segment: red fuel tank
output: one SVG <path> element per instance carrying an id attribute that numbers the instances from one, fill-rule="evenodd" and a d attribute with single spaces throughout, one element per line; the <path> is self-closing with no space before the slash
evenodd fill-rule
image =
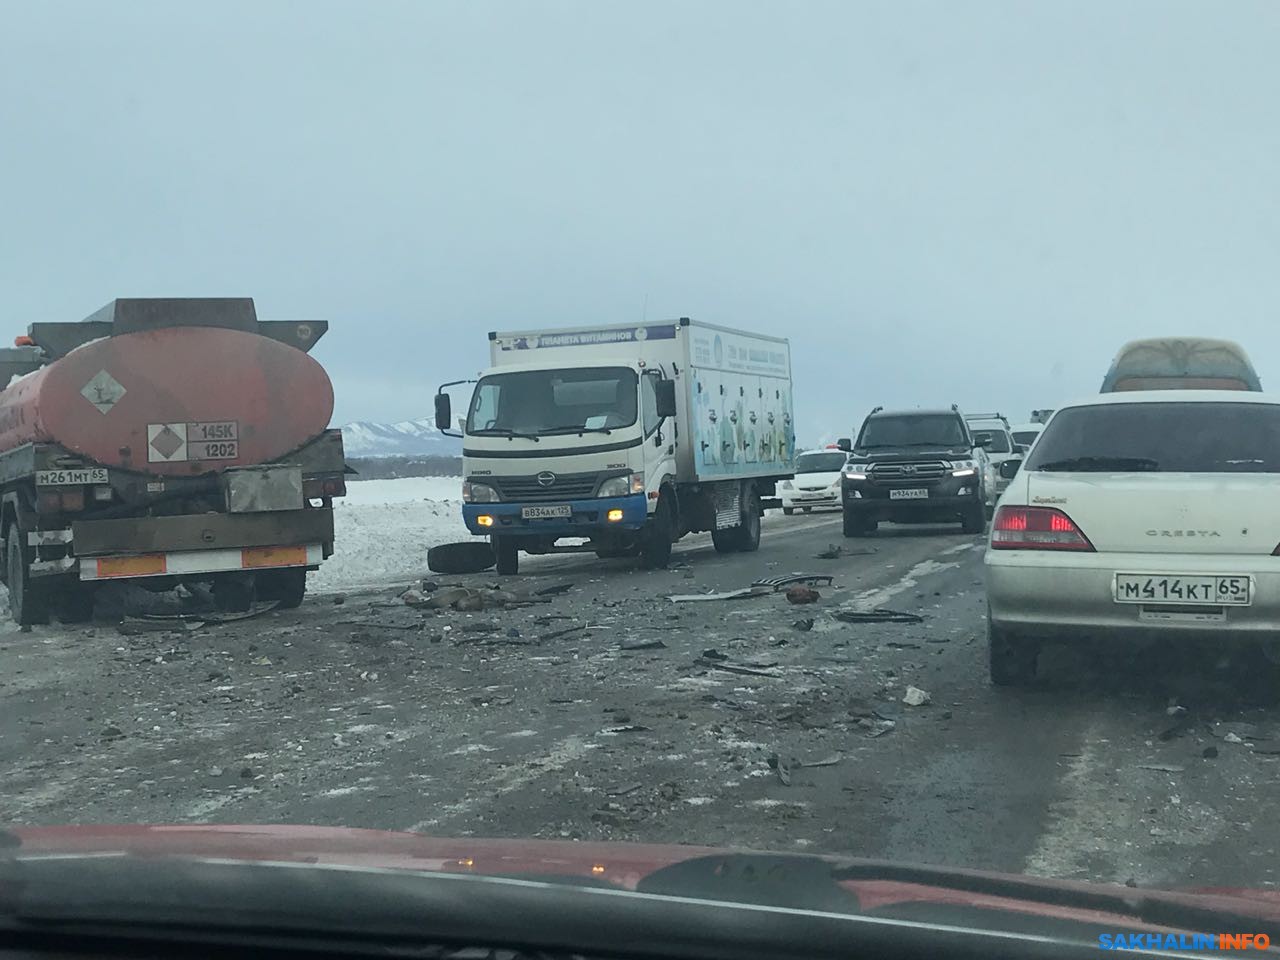
<path id="1" fill-rule="evenodd" d="M 301 350 L 259 334 L 215 327 L 183 326 L 116 335 L 92 341 L 0 391 L 0 453 L 30 442 L 52 442 L 103 465 L 159 475 L 193 475 L 279 459 L 326 430 L 333 410 L 333 388 L 322 366 Z"/>

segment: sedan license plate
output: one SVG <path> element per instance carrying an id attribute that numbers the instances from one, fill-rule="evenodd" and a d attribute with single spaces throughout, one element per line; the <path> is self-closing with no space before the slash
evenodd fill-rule
<path id="1" fill-rule="evenodd" d="M 108 471 L 103 468 L 93 468 L 89 469 L 68 469 L 36 471 L 36 483 L 39 486 L 104 484 L 108 482 Z"/>
<path id="2" fill-rule="evenodd" d="M 910 499 L 927 499 L 929 494 L 927 489 L 923 488 L 907 488 L 903 489 L 891 489 L 889 492 L 889 499 L 893 500 Z"/>
<path id="3" fill-rule="evenodd" d="M 565 518 L 571 517 L 572 511 L 570 505 L 549 505 L 545 506 L 526 506 L 521 508 L 521 518 L 526 519 L 542 519 Z"/>
<path id="4" fill-rule="evenodd" d="M 1117 603 L 1186 605 L 1248 606 L 1252 602 L 1250 577 L 1242 575 L 1236 576 L 1150 574 L 1135 574 L 1117 573 L 1115 577 L 1115 598 Z"/>

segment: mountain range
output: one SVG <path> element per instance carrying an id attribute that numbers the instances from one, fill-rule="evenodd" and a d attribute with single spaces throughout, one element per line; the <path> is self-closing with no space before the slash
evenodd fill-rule
<path id="1" fill-rule="evenodd" d="M 461 456 L 461 441 L 444 435 L 435 426 L 433 417 L 395 423 L 353 422 L 342 427 L 345 456 L 356 458 L 435 456 Z"/>

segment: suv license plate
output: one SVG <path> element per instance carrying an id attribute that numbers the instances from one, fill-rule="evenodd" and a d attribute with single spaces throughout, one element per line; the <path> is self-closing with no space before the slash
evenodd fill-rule
<path id="1" fill-rule="evenodd" d="M 1250 578 L 1244 575 L 1237 576 L 1145 574 L 1116 573 L 1115 578 L 1115 598 L 1118 603 L 1142 604 L 1248 606 L 1252 602 Z"/>
<path id="2" fill-rule="evenodd" d="M 904 489 L 891 489 L 889 492 L 889 499 L 893 500 L 912 499 L 928 499 L 928 490 L 924 488 L 906 488 Z"/>
<path id="3" fill-rule="evenodd" d="M 528 506 L 521 508 L 521 518 L 526 519 L 546 519 L 571 517 L 572 513 L 571 506 L 567 505 Z"/>

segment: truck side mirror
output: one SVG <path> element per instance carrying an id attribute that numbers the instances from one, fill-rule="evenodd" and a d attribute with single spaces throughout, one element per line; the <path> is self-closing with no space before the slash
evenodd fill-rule
<path id="1" fill-rule="evenodd" d="M 998 468 L 999 476 L 1003 479 L 1012 480 L 1017 474 L 1022 464 L 1023 460 L 1019 457 L 1006 460 L 1000 463 Z"/>
<path id="2" fill-rule="evenodd" d="M 434 397 L 435 422 L 437 429 L 443 431 L 450 429 L 451 413 L 451 400 L 449 395 L 445 393 L 439 393 Z"/>
<path id="3" fill-rule="evenodd" d="M 852 448 L 851 438 L 841 438 L 837 440 L 837 449 L 843 452 L 851 452 Z"/>
<path id="4" fill-rule="evenodd" d="M 657 412 L 658 418 L 668 418 L 676 416 L 676 396 L 675 381 L 668 379 L 657 379 L 654 384 Z"/>

